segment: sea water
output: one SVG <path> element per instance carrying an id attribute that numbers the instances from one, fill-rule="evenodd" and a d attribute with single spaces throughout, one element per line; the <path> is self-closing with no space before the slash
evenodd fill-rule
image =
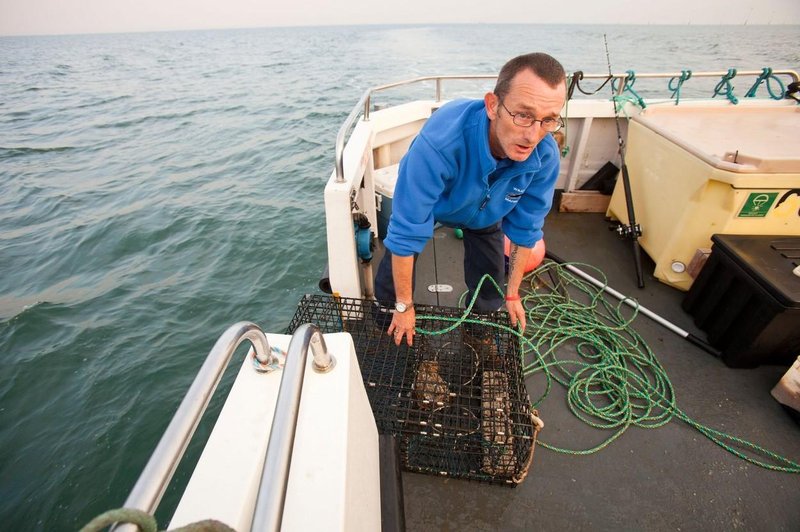
<path id="1" fill-rule="evenodd" d="M 800 71 L 800 27 L 426 25 L 267 29 L 106 35 L 0 38 L 0 522 L 5 530 L 75 530 L 101 511 L 120 507 L 214 341 L 231 323 L 251 319 L 269 332 L 282 332 L 302 294 L 314 291 L 327 261 L 322 190 L 332 171 L 336 132 L 365 89 L 371 86 L 430 74 L 495 74 L 507 58 L 529 51 L 547 51 L 562 61 L 567 70 L 601 74 L 609 71 L 602 34 L 606 33 L 613 72 L 792 68 Z M 183 464 L 157 516 L 165 527 L 192 466 Z M 187 454 L 196 458 L 222 401 L 216 399 Z M 668 97 L 665 80 L 644 89 L 647 95 Z M 710 95 L 713 85 L 692 89 L 687 81 L 686 95 Z M 735 80 L 740 97 L 751 82 Z M 228 388 L 234 371 L 229 371 L 220 388 Z M 487 87 L 472 87 L 478 97 Z M 433 97 L 430 85 L 421 96 Z"/>

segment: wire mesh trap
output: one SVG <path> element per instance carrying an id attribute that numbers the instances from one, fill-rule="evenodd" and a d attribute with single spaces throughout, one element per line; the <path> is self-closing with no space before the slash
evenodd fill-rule
<path id="1" fill-rule="evenodd" d="M 373 301 L 318 295 L 306 295 L 301 300 L 286 333 L 291 334 L 304 323 L 315 323 L 323 333 L 348 332 L 352 336 L 364 383 L 379 432 L 398 436 L 403 466 L 410 471 L 509 485 L 521 482 L 527 474 L 535 444 L 530 402 L 523 379 L 518 339 L 509 333 L 488 324 L 495 323 L 507 324 L 507 314 L 500 312 L 481 314 L 479 319 L 486 324 L 462 324 L 448 332 L 438 332 L 453 325 L 453 321 L 461 317 L 463 310 L 456 308 L 416 305 L 417 325 L 432 333 L 415 335 L 413 346 L 397 346 L 386 332 L 393 314 Z"/>

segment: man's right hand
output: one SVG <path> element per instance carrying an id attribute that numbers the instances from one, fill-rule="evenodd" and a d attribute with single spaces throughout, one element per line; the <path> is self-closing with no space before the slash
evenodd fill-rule
<path id="1" fill-rule="evenodd" d="M 390 336 L 393 336 L 395 344 L 399 346 L 405 335 L 408 346 L 413 346 L 413 337 L 415 333 L 415 311 L 412 305 L 404 312 L 394 312 L 392 321 L 387 331 Z"/>
<path id="2" fill-rule="evenodd" d="M 395 301 L 407 304 L 408 308 L 403 312 L 395 311 L 392 321 L 388 330 L 388 334 L 393 335 L 395 343 L 398 347 L 405 336 L 410 347 L 413 343 L 413 337 L 415 333 L 415 313 L 413 305 L 413 271 L 415 258 L 413 255 L 405 256 L 392 255 L 392 263 L 393 279 L 395 287 Z"/>

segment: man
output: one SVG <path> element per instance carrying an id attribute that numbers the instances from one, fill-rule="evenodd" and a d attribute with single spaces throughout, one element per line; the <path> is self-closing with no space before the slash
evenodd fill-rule
<path id="1" fill-rule="evenodd" d="M 531 249 L 542 236 L 544 218 L 551 206 L 554 187 L 559 171 L 559 150 L 551 134 L 564 126 L 560 114 L 566 96 L 565 73 L 559 62 L 545 53 L 531 53 L 511 59 L 501 70 L 494 91 L 486 94 L 483 100 L 457 100 L 444 105 L 431 116 L 401 161 L 387 236 L 384 242 L 387 251 L 379 267 L 376 279 L 376 297 L 380 302 L 396 304 L 388 331 L 398 346 L 404 338 L 412 346 L 415 327 L 415 313 L 413 305 L 413 279 L 414 261 L 432 235 L 435 222 L 464 229 L 465 279 L 471 298 L 481 277 L 488 272 L 501 287 L 504 280 L 503 232 L 511 241 L 508 282 L 505 299 L 512 325 L 525 326 L 525 314 L 518 291 Z M 482 312 L 498 310 L 504 302 L 491 283 L 484 283 L 476 300 L 475 310 Z"/>

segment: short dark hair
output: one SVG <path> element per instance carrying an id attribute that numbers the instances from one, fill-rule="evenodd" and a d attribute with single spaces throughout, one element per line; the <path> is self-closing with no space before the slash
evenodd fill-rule
<path id="1" fill-rule="evenodd" d="M 526 69 L 530 70 L 549 85 L 555 87 L 566 79 L 566 74 L 562 65 L 553 57 L 545 53 L 530 53 L 515 57 L 507 62 L 502 68 L 498 76 L 494 92 L 500 100 L 503 100 L 510 90 L 510 86 L 513 79 L 519 72 Z"/>

